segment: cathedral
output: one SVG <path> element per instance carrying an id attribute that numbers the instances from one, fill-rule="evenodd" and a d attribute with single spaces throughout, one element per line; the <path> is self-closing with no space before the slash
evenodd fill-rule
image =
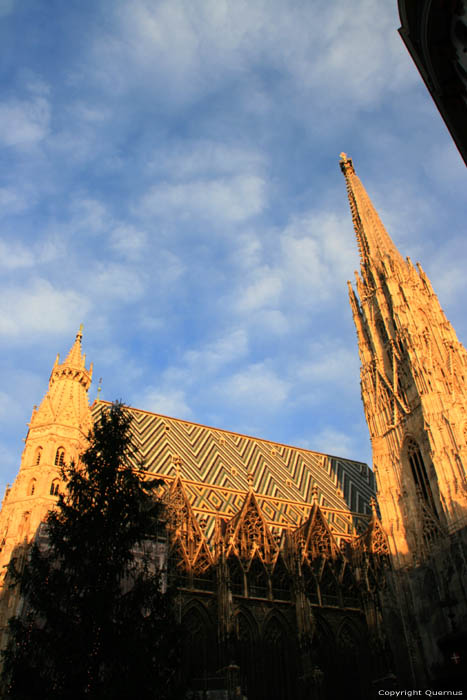
<path id="1" fill-rule="evenodd" d="M 350 302 L 357 332 L 361 364 L 361 392 L 373 448 L 373 471 L 362 463 L 131 408 L 133 441 L 148 473 L 161 479 L 159 494 L 166 506 L 166 527 L 156 549 L 162 567 L 178 582 L 177 611 L 185 629 L 183 671 L 190 698 L 268 700 L 352 698 L 365 700 L 399 688 L 461 689 L 465 680 L 467 656 L 467 601 L 464 583 L 467 566 L 467 496 L 464 466 L 467 461 L 466 353 L 442 309 L 423 269 L 402 257 L 383 226 L 350 160 L 344 153 L 340 156 L 361 260 L 355 291 L 349 283 Z M 60 466 L 81 454 L 93 422 L 109 404 L 98 399 L 91 407 L 87 398 L 93 367 L 86 368 L 81 328 L 67 357 L 54 363 L 47 392 L 38 408 L 34 407 L 17 478 L 4 496 L 0 518 L 0 628 L 4 647 L 9 617 L 19 612 L 21 603 L 7 583 L 6 567 L 13 553 L 18 561 L 27 556 L 29 542 L 41 535 L 41 524 L 61 491 Z"/>

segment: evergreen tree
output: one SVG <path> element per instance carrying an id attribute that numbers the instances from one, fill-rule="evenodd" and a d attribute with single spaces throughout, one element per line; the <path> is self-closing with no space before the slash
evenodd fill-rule
<path id="1" fill-rule="evenodd" d="M 130 698 L 163 700 L 176 697 L 176 670 L 178 663 L 178 629 L 173 616 L 173 593 L 163 591 L 162 575 L 156 564 L 157 533 L 163 534 L 162 508 L 152 489 L 161 482 L 144 480 L 131 465 L 135 457 L 131 444 L 130 415 L 119 402 L 102 412 L 89 438 L 89 446 L 76 463 L 63 467 L 62 476 L 66 484 L 66 493 L 60 496 L 57 508 L 49 513 L 43 537 L 37 538 L 24 569 L 17 578 L 25 604 L 23 615 L 10 621 L 10 639 L 5 653 L 2 678 L 5 697 L 19 700 L 28 698 L 53 700 Z"/>

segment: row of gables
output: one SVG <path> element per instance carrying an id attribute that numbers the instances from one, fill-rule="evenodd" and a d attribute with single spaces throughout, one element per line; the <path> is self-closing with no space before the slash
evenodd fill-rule
<path id="1" fill-rule="evenodd" d="M 359 590 L 373 591 L 381 582 L 380 570 L 389 562 L 389 550 L 387 540 L 373 504 L 373 513 L 366 531 L 358 537 L 338 543 L 318 504 L 316 493 L 308 519 L 293 531 L 284 532 L 280 538 L 274 535 L 267 523 L 253 491 L 249 491 L 240 510 L 229 521 L 219 518 L 213 537 L 208 541 L 187 496 L 179 473 L 164 497 L 172 558 L 179 573 L 198 583 L 205 582 L 200 587 L 209 587 L 207 582 L 215 576 L 215 571 L 224 562 L 228 564 L 231 593 L 246 594 L 246 576 L 248 580 L 248 594 L 260 597 L 286 597 L 290 587 L 290 579 L 298 576 L 305 580 L 311 600 L 323 604 L 337 604 L 336 586 L 346 589 L 348 601 Z M 270 589 L 273 580 L 275 590 Z"/>

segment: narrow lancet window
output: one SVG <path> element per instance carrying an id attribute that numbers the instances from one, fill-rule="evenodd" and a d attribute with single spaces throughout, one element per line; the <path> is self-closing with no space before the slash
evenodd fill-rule
<path id="1" fill-rule="evenodd" d="M 58 466 L 63 466 L 65 462 L 65 451 L 63 447 L 59 447 L 56 452 L 55 459 L 55 465 Z"/>
<path id="2" fill-rule="evenodd" d="M 416 442 L 412 439 L 410 439 L 407 446 L 408 457 L 412 473 L 416 486 L 419 487 L 421 494 L 425 502 L 436 515 L 437 513 L 429 479 L 421 452 Z"/>

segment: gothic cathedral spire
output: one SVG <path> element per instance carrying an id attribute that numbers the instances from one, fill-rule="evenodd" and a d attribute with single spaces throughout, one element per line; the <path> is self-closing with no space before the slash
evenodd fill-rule
<path id="1" fill-rule="evenodd" d="M 12 487 L 6 490 L 0 514 L 0 589 L 3 582 L 7 564 L 13 551 L 17 552 L 32 539 L 47 512 L 55 505 L 60 485 L 60 465 L 75 459 L 82 451 L 92 424 L 88 395 L 92 374 L 92 366 L 87 370 L 81 348 L 82 328 L 80 328 L 73 345 L 64 362 L 60 364 L 58 355 L 52 370 L 48 389 L 38 409 L 34 407 L 29 425 L 18 475 Z"/>
<path id="2" fill-rule="evenodd" d="M 351 159 L 342 153 L 340 167 L 345 176 L 352 217 L 361 257 L 361 274 L 356 273 L 357 294 L 349 283 L 350 302 L 357 331 L 361 364 L 361 392 L 372 444 L 373 460 L 383 524 L 387 532 L 396 565 L 401 566 L 424 559 L 440 535 L 462 527 L 467 515 L 467 495 L 465 469 L 467 462 L 467 353 L 445 315 L 426 275 L 418 263 L 416 269 L 408 258 L 404 260 L 386 231 L 354 169 Z"/>

